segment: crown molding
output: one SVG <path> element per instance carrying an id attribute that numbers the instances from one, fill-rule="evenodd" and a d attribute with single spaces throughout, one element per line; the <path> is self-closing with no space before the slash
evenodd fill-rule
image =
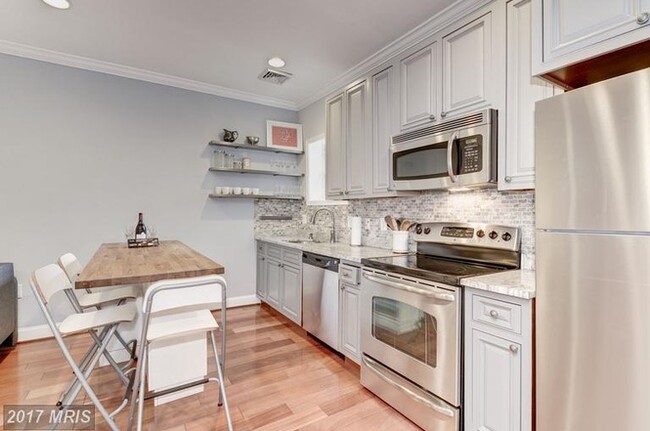
<path id="1" fill-rule="evenodd" d="M 317 92 L 297 103 L 297 109 L 301 110 L 342 88 L 351 82 L 358 79 L 416 44 L 433 35 L 443 28 L 460 18 L 475 11 L 495 0 L 459 0 L 426 21 L 387 45 L 341 75 Z"/>
<path id="2" fill-rule="evenodd" d="M 293 101 L 264 96 L 197 81 L 118 64 L 31 46 L 8 41 L 0 40 L 0 53 L 81 69 L 113 75 L 173 87 L 247 102 L 296 111 L 298 106 Z"/>

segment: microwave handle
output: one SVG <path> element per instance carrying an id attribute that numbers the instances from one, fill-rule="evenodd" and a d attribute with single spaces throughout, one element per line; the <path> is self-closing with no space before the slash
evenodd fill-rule
<path id="1" fill-rule="evenodd" d="M 454 172 L 453 165 L 452 154 L 453 146 L 455 141 L 458 137 L 458 131 L 454 131 L 448 141 L 447 146 L 447 164 L 448 174 L 451 181 L 453 183 L 457 182 L 457 177 Z"/>

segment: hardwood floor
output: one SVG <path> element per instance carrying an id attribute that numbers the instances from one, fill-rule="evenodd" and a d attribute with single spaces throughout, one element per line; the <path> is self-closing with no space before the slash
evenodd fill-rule
<path id="1" fill-rule="evenodd" d="M 228 310 L 228 339 L 226 367 L 226 389 L 235 431 L 261 430 L 265 431 L 382 430 L 418 430 L 420 429 L 360 385 L 357 369 L 307 335 L 303 330 L 266 306 L 250 306 Z M 71 377 L 70 370 L 53 339 L 21 344 L 11 352 L 0 352 L 0 404 L 53 404 Z M 217 404 L 217 386 L 209 383 L 203 393 L 158 407 L 150 400 L 145 403 L 145 430 L 226 430 L 223 411 Z M 106 407 L 111 410 L 118 406 L 124 389 L 110 368 L 104 367 L 93 374 L 91 384 Z M 66 340 L 76 358 L 80 357 L 88 346 L 87 336 L 79 335 Z M 126 426 L 126 412 L 121 412 L 116 419 L 121 428 Z M 97 414 L 97 429 L 108 429 Z M 75 402 L 88 402 L 83 392 Z M 214 372 L 213 360 L 209 369 Z"/>

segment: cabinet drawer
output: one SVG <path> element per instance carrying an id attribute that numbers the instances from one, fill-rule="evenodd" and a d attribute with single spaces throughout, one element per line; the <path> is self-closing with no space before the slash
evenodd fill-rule
<path id="1" fill-rule="evenodd" d="M 279 260 L 282 259 L 282 248 L 278 246 L 268 245 L 266 249 L 266 252 L 267 256 L 273 257 Z"/>
<path id="2" fill-rule="evenodd" d="M 300 250 L 290 249 L 282 249 L 282 259 L 283 263 L 288 264 L 292 264 L 298 267 L 300 267 L 302 260 L 302 253 Z"/>
<path id="3" fill-rule="evenodd" d="M 473 321 L 490 325 L 505 330 L 519 334 L 521 333 L 521 306 L 516 304 L 510 303 L 489 298 L 478 295 L 472 295 L 472 317 Z"/>
<path id="4" fill-rule="evenodd" d="M 360 281 L 360 270 L 359 268 L 347 265 L 340 265 L 339 270 L 339 280 L 348 284 L 358 285 Z"/>

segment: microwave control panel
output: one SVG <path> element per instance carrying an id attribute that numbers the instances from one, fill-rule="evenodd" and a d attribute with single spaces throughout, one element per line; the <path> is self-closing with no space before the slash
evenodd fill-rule
<path id="1" fill-rule="evenodd" d="M 459 139 L 460 156 L 460 165 L 459 174 L 467 174 L 481 171 L 482 169 L 483 150 L 482 145 L 482 135 L 472 135 L 474 136 L 464 137 Z"/>

